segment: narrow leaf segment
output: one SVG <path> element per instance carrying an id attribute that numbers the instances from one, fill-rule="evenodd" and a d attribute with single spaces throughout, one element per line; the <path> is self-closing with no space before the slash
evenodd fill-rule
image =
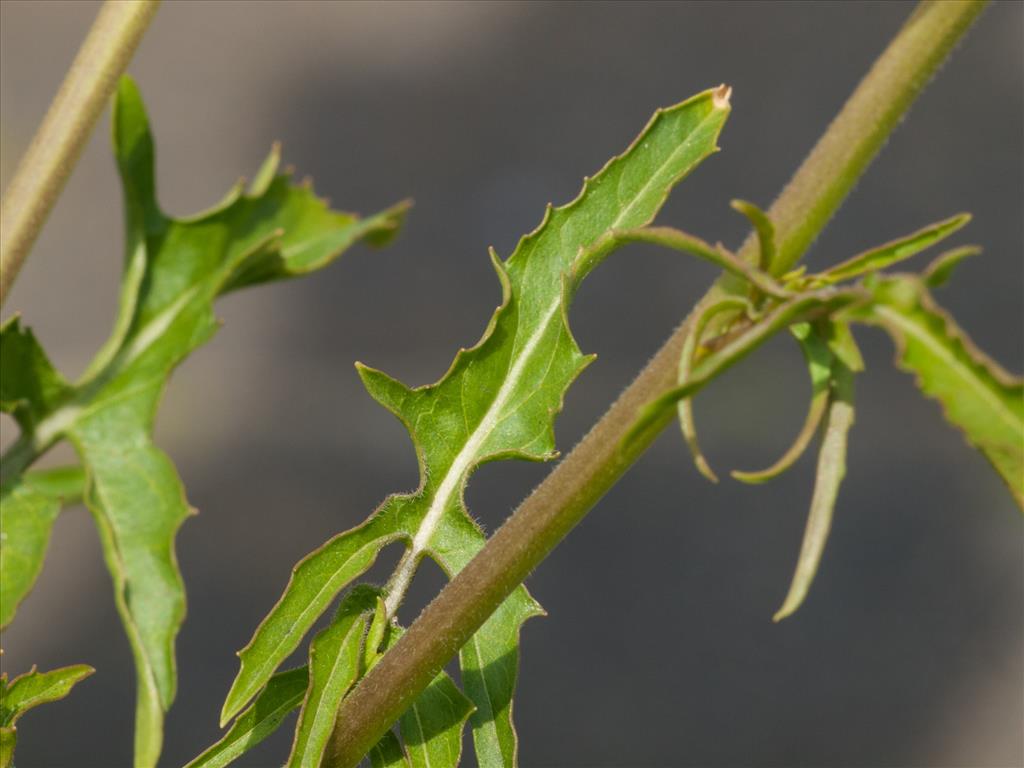
<path id="1" fill-rule="evenodd" d="M 564 207 L 549 208 L 539 228 L 523 238 L 505 263 L 492 252 L 492 261 L 502 288 L 502 301 L 480 341 L 472 349 L 460 351 L 445 376 L 435 384 L 413 389 L 372 368 L 358 367 L 369 394 L 399 418 L 411 434 L 420 464 L 421 486 L 413 493 L 390 496 L 364 525 L 336 537 L 298 564 L 282 597 L 241 653 L 241 668 L 222 709 L 225 721 L 239 711 L 261 688 L 341 590 L 370 566 L 381 547 L 400 540 L 408 547 L 387 589 L 386 610 L 393 617 L 422 558 L 433 558 L 449 576 L 458 572 L 483 547 L 485 536 L 464 507 L 463 490 L 470 475 L 480 464 L 501 459 L 549 460 L 556 455 L 553 428 L 566 389 L 591 359 L 581 353 L 569 330 L 566 312 L 579 282 L 597 260 L 586 262 L 588 250 L 615 231 L 646 227 L 659 210 L 671 188 L 716 149 L 716 140 L 728 113 L 728 88 L 719 88 L 657 113 L 634 144 L 585 184 L 578 198 Z M 522 586 L 518 588 L 464 648 L 460 657 L 465 691 L 476 709 L 470 721 L 479 762 L 485 766 L 514 766 L 517 740 L 511 723 L 511 703 L 518 661 L 518 634 L 521 623 L 541 610 Z M 403 739 L 413 738 L 415 725 L 407 722 L 402 727 Z M 446 685 L 438 684 L 437 699 L 450 694 Z"/>
<path id="2" fill-rule="evenodd" d="M 237 718 L 223 738 L 189 763 L 184 768 L 223 768 L 267 738 L 289 714 L 299 708 L 306 696 L 309 679 L 307 667 L 303 666 L 273 675 L 250 707 Z"/>
<path id="3" fill-rule="evenodd" d="M 854 421 L 853 388 L 853 372 L 840 363 L 832 367 L 831 390 L 824 434 L 819 453 L 816 480 L 806 527 L 796 569 L 791 586 L 782 606 L 772 618 L 776 623 L 795 612 L 804 600 L 816 573 L 828 538 L 839 488 L 846 471 L 846 450 L 848 433 Z"/>
<path id="4" fill-rule="evenodd" d="M 324 266 L 360 239 L 381 244 L 397 230 L 405 205 L 366 219 L 332 211 L 306 186 L 294 186 L 286 175 L 278 175 L 275 149 L 247 193 L 240 182 L 215 209 L 187 220 L 171 219 L 160 210 L 156 197 L 153 143 L 140 94 L 127 77 L 118 87 L 113 114 L 114 148 L 123 188 L 126 223 L 126 255 L 120 309 L 112 335 L 77 384 L 69 384 L 56 372 L 33 337 L 16 319 L 4 324 L 0 338 L 2 346 L 0 405 L 18 421 L 23 433 L 0 462 L 4 497 L 15 499 L 12 526 L 26 504 L 40 511 L 36 523 L 17 540 L 4 540 L 4 554 L 32 550 L 11 589 L 19 600 L 37 572 L 48 521 L 55 513 L 55 500 L 25 496 L 32 490 L 22 471 L 61 438 L 72 442 L 86 472 L 85 499 L 97 522 L 106 561 L 114 582 L 115 600 L 135 657 L 138 688 L 135 765 L 153 766 L 161 748 L 163 715 L 175 695 L 174 639 L 185 612 L 184 590 L 172 547 L 176 531 L 191 511 L 173 464 L 151 441 L 153 419 L 165 383 L 175 366 L 217 331 L 212 303 L 222 293 L 257 283 L 300 275 Z"/>

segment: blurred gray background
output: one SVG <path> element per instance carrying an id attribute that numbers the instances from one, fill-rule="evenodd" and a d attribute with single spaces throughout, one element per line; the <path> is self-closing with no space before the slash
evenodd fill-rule
<path id="1" fill-rule="evenodd" d="M 176 372 L 159 415 L 158 441 L 175 459 L 200 516 L 185 524 L 177 543 L 190 609 L 179 643 L 180 691 L 168 719 L 164 765 L 181 765 L 218 737 L 217 714 L 237 667 L 236 652 L 278 596 L 293 563 L 334 533 L 358 524 L 388 493 L 416 486 L 415 454 L 401 426 L 364 393 L 351 364 L 361 359 L 413 385 L 438 379 L 458 347 L 476 341 L 500 295 L 485 247 L 507 256 L 544 209 L 575 197 L 581 180 L 626 146 L 654 110 L 724 81 L 734 86 L 734 112 L 715 155 L 675 192 L 660 220 L 736 246 L 746 229 L 727 201 L 739 196 L 767 205 L 913 6 L 901 3 L 516 3 L 166 2 L 133 62 L 157 136 L 160 195 L 166 211 L 183 216 L 214 203 L 240 174 L 252 174 L 274 139 L 284 140 L 284 158 L 342 208 L 369 212 L 411 195 L 417 204 L 397 244 L 379 253 L 359 248 L 313 278 L 233 294 L 218 306 L 227 327 Z M 869 368 L 859 382 L 860 409 L 831 541 L 808 601 L 794 618 L 772 625 L 796 559 L 813 479 L 813 458 L 768 486 L 710 485 L 695 473 L 676 429 L 668 432 L 527 583 L 551 615 L 526 624 L 516 713 L 523 766 L 940 766 L 1009 768 L 1022 765 L 1024 560 L 1020 515 L 994 473 L 891 363 L 888 338 L 860 332 Z M 808 257 L 818 267 L 963 209 L 976 217 L 960 241 L 983 244 L 986 256 L 966 265 L 940 297 L 984 348 L 1013 371 L 1024 369 L 1022 201 L 1024 197 L 1022 2 L 993 3 Z M 99 671 L 64 701 L 33 712 L 21 722 L 18 766 L 129 766 L 134 682 L 95 533 L 84 508 L 59 518 L 42 578 L 3 639 L 5 671 L 87 662 Z M 6 307 L 23 313 L 64 373 L 78 375 L 106 336 L 113 321 L 121 259 L 121 204 L 104 121 L 74 174 Z M 633 247 L 592 275 L 572 310 L 573 327 L 583 349 L 601 356 L 570 391 L 557 433 L 568 449 L 647 360 L 714 276 L 712 269 L 671 253 Z M 808 387 L 796 347 L 780 338 L 697 400 L 698 423 L 709 459 L 719 469 L 763 467 L 787 446 L 803 417 Z M 96 2 L 4 2 L 0 4 L 2 178 L 7 181 L 97 9 Z M 467 490 L 470 509 L 492 531 L 549 468 L 505 461 L 481 469 Z M 405 615 L 410 620 L 444 579 L 425 567 Z M 284 732 L 241 764 L 279 765 L 291 738 Z M 372 573 L 383 579 L 396 552 Z"/>

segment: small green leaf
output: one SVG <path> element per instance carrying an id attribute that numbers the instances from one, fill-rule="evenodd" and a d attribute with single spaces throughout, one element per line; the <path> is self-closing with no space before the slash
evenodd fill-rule
<path id="1" fill-rule="evenodd" d="M 971 219 L 970 214 L 963 213 L 928 226 L 909 235 L 861 253 L 829 269 L 822 274 L 814 276 L 828 284 L 840 282 L 872 272 L 877 272 L 915 255 L 948 237 L 966 225 Z"/>
<path id="2" fill-rule="evenodd" d="M 281 722 L 293 711 L 300 707 L 306 695 L 308 686 L 308 669 L 305 666 L 279 673 L 271 677 L 263 691 L 259 693 L 252 705 L 237 718 L 223 738 L 189 763 L 185 768 L 221 768 L 229 764 L 261 742 L 277 729 Z"/>
<path id="3" fill-rule="evenodd" d="M 713 379 L 737 363 L 777 333 L 793 324 L 831 314 L 839 309 L 864 300 L 866 295 L 859 289 L 836 290 L 825 289 L 801 294 L 767 313 L 751 325 L 735 335 L 728 334 L 729 338 L 720 348 L 705 357 L 693 368 L 687 383 L 670 389 L 641 409 L 623 441 L 626 446 L 664 417 L 665 413 L 682 399 L 692 397 Z"/>
<path id="4" fill-rule="evenodd" d="M 342 699 L 356 680 L 360 672 L 364 634 L 379 594 L 379 590 L 363 585 L 354 588 L 342 602 L 331 624 L 317 635 L 310 644 L 309 667 L 309 686 L 302 706 L 288 763 L 288 768 L 318 768 L 335 723 L 338 708 Z"/>
<path id="5" fill-rule="evenodd" d="M 85 476 L 79 468 L 64 468 L 30 473 L 14 478 L 0 486 L 0 628 L 5 627 L 13 620 L 17 607 L 31 590 L 41 570 L 53 525 L 65 498 L 71 500 L 80 495 Z"/>
<path id="6" fill-rule="evenodd" d="M 926 268 L 922 274 L 922 279 L 927 287 L 934 288 L 945 285 L 964 259 L 981 254 L 982 250 L 979 246 L 967 245 L 944 252 L 934 259 Z"/>
<path id="7" fill-rule="evenodd" d="M 0 678 L 0 726 L 13 727 L 21 716 L 29 710 L 42 704 L 63 699 L 77 683 L 95 672 L 94 668 L 84 665 L 74 665 L 42 673 L 38 672 L 35 667 L 6 684 L 6 675 Z"/>
<path id="8" fill-rule="evenodd" d="M 791 326 L 790 331 L 799 342 L 807 365 L 811 381 L 811 393 L 810 404 L 804 424 L 790 448 L 773 464 L 765 470 L 755 472 L 733 471 L 732 476 L 739 481 L 752 484 L 759 484 L 774 478 L 789 469 L 803 454 L 812 439 L 828 408 L 830 384 L 833 364 L 833 356 L 826 342 L 811 323 L 799 323 Z"/>
<path id="9" fill-rule="evenodd" d="M 473 709 L 473 703 L 463 695 L 448 676 L 443 671 L 431 683 L 400 718 L 399 725 L 402 738 L 412 768 L 453 768 L 458 765 L 461 753 L 463 725 Z"/>
<path id="10" fill-rule="evenodd" d="M 1024 379 L 1011 374 L 985 355 L 935 302 L 920 279 L 905 275 L 878 277 L 865 283 L 874 296 L 874 301 L 855 315 L 860 320 L 883 327 L 892 336 L 897 347 L 897 365 L 915 375 L 919 387 L 925 395 L 939 401 L 949 422 L 960 428 L 970 443 L 983 453 L 1005 482 L 1018 505 L 1024 510 Z"/>
<path id="11" fill-rule="evenodd" d="M 778 622 L 795 612 L 804 600 L 818 568 L 830 530 L 839 487 L 846 471 L 846 450 L 848 434 L 854 420 L 853 391 L 853 373 L 838 362 L 834 367 L 826 425 L 818 460 L 816 480 L 806 527 L 795 573 L 788 593 L 781 608 L 773 615 L 773 621 Z"/>
<path id="12" fill-rule="evenodd" d="M 392 731 L 388 731 L 385 735 L 371 750 L 369 754 L 372 768 L 411 768 L 409 761 L 396 735 Z"/>

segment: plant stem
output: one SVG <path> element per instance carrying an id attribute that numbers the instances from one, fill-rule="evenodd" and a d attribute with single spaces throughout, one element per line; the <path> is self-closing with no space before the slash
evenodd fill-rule
<path id="1" fill-rule="evenodd" d="M 18 273 L 73 169 L 97 120 L 155 13 L 160 0 L 106 0 L 91 28 L 11 181 L 0 205 L 0 307 L 5 300 Z"/>
<path id="2" fill-rule="evenodd" d="M 670 409 L 625 448 L 621 441 L 633 425 L 639 409 L 676 383 L 676 366 L 691 322 L 685 321 L 589 433 L 493 535 L 482 550 L 435 598 L 398 642 L 343 701 L 323 765 L 332 768 L 353 768 L 479 627 L 637 459 L 673 417 Z M 985 0 L 961 2 L 922 2 L 884 51 L 770 209 L 779 248 L 771 271 L 778 275 L 795 264 L 851 190 L 928 80 L 983 9 Z M 750 235 L 738 255 L 753 264 L 758 251 L 756 234 Z M 711 289 L 709 296 L 724 295 L 727 276 Z"/>

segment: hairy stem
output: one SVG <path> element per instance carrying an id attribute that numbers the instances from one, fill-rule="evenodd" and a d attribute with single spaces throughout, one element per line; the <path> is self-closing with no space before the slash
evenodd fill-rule
<path id="1" fill-rule="evenodd" d="M 106 0 L 91 28 L 11 181 L 0 205 L 0 307 L 5 300 L 26 258 L 73 169 L 101 112 L 125 69 L 158 7 L 159 0 Z"/>
<path id="2" fill-rule="evenodd" d="M 324 764 L 330 768 L 353 768 L 480 626 L 637 459 L 673 417 L 669 409 L 624 448 L 621 441 L 633 425 L 640 408 L 674 385 L 679 356 L 691 322 L 686 320 L 590 432 L 521 505 L 487 543 L 483 550 L 448 584 L 401 638 L 342 703 Z M 871 69 L 770 209 L 779 248 L 771 272 L 782 274 L 800 258 L 854 186 L 928 80 L 983 9 L 984 0 L 921 3 Z M 758 252 L 757 237 L 752 233 L 738 255 L 753 264 Z M 710 297 L 723 294 L 726 277 L 711 289 Z"/>

